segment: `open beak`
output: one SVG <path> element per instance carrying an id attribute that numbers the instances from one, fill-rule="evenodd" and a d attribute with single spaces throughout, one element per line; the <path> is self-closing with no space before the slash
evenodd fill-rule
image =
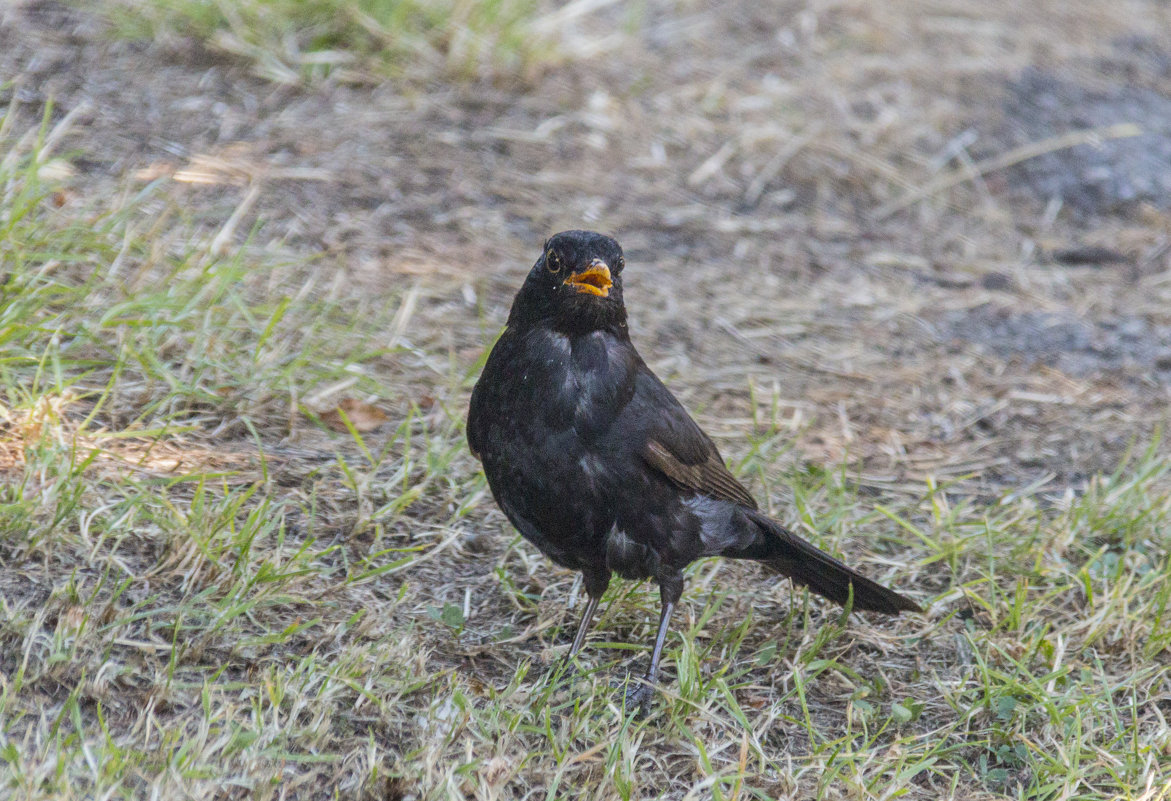
<path id="1" fill-rule="evenodd" d="M 607 297 L 613 284 L 610 271 L 607 265 L 599 259 L 594 259 L 587 269 L 579 273 L 572 274 L 565 279 L 564 283 L 571 285 L 576 291 L 590 294 L 601 297 Z"/>

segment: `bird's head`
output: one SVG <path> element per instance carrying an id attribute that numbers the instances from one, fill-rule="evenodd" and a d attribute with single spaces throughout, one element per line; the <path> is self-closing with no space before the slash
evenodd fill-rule
<path id="1" fill-rule="evenodd" d="M 555 234 L 546 241 L 541 255 L 536 261 L 514 303 L 509 324 L 526 320 L 548 320 L 562 330 L 589 330 L 625 326 L 626 316 L 622 298 L 621 272 L 624 266 L 623 251 L 613 238 L 599 233 L 580 230 L 571 230 Z"/>

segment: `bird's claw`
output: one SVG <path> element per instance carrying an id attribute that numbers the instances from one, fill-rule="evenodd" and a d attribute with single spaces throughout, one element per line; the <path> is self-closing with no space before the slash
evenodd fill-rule
<path id="1" fill-rule="evenodd" d="M 581 667 L 574 657 L 565 655 L 551 662 L 546 671 L 547 680 L 550 684 L 559 686 L 572 684 L 581 672 Z"/>
<path id="2" fill-rule="evenodd" d="M 624 708 L 629 712 L 637 711 L 639 717 L 645 717 L 650 709 L 651 702 L 655 694 L 655 685 L 645 677 L 628 677 L 626 681 L 616 684 L 621 690 L 621 698 Z"/>

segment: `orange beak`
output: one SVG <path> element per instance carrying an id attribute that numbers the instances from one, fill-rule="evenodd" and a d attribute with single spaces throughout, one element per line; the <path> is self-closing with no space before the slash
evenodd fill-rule
<path id="1" fill-rule="evenodd" d="M 595 259 L 585 271 L 568 276 L 563 283 L 572 285 L 575 290 L 601 297 L 607 297 L 613 284 L 608 266 L 600 260 Z"/>

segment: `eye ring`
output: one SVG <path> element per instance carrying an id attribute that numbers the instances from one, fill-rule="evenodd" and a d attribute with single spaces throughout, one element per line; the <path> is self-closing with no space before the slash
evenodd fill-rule
<path id="1" fill-rule="evenodd" d="M 616 271 L 620 271 L 624 268 L 625 264 L 624 258 L 620 257 L 617 261 L 616 267 Z"/>
<path id="2" fill-rule="evenodd" d="M 547 252 L 545 260 L 546 262 L 546 266 L 550 273 L 555 274 L 559 273 L 563 269 L 563 264 L 561 259 L 557 252 L 551 250 Z"/>

